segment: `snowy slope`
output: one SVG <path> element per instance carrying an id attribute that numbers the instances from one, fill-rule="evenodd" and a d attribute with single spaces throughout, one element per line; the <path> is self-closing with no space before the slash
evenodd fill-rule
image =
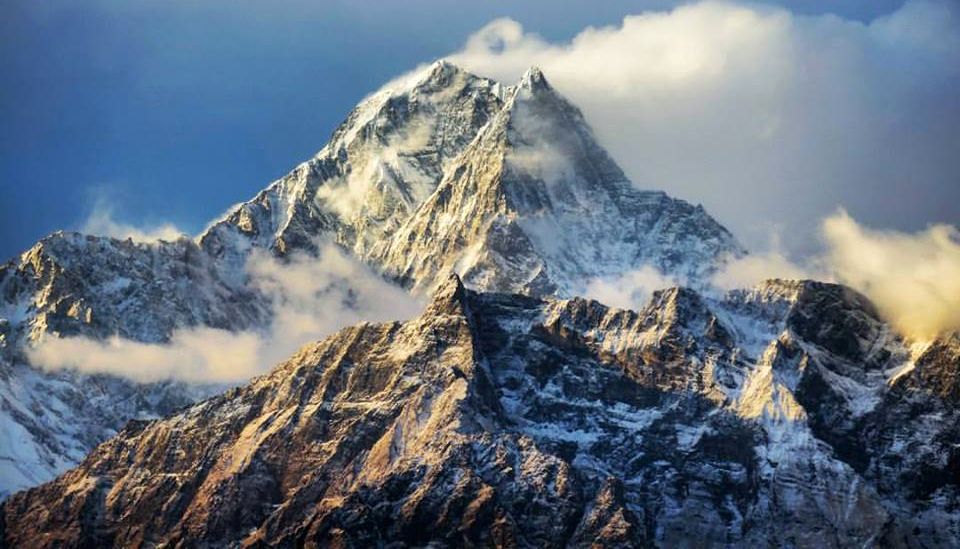
<path id="1" fill-rule="evenodd" d="M 200 238 L 201 245 L 215 257 L 242 263 L 244 251 L 251 245 L 275 250 L 280 253 L 313 248 L 317 236 L 326 236 L 362 257 L 371 246 L 394 231 L 435 189 L 446 168 L 491 116 L 501 108 L 503 88 L 500 84 L 468 73 L 451 64 L 442 61 L 389 84 L 360 103 L 334 133 L 331 139 L 318 154 L 212 225 Z"/>
<path id="2" fill-rule="evenodd" d="M 218 387 L 194 387 L 172 382 L 141 384 L 109 376 L 88 376 L 70 372 L 49 373 L 30 368 L 23 349 L 50 336 L 104 338 L 115 335 L 144 342 L 164 342 L 176 328 L 201 325 L 233 330 L 246 328 L 266 322 L 267 303 L 244 286 L 229 282 L 197 244 L 189 240 L 148 244 L 68 233 L 55 233 L 0 268 L 0 436 L 0 496 L 50 479 L 81 459 L 93 446 L 114 433 L 130 418 L 161 416 L 216 391 Z"/>
<path id="3" fill-rule="evenodd" d="M 648 265 L 694 285 L 702 285 L 726 259 L 743 253 L 733 236 L 701 209 L 657 191 L 639 191 L 597 142 L 579 111 L 552 89 L 538 69 L 530 69 L 516 86 L 508 88 L 504 105 L 453 163 L 434 194 L 401 226 L 394 237 L 372 253 L 372 262 L 417 289 L 428 289 L 454 271 L 462 276 L 468 287 L 496 291 L 513 291 L 537 295 L 573 295 L 593 278 L 619 275 Z"/>

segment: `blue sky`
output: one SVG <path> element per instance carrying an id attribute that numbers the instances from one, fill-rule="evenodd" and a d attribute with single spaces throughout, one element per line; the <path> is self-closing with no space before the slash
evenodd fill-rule
<path id="1" fill-rule="evenodd" d="M 16 0 L 6 3 L 0 29 L 0 184 L 0 257 L 12 257 L 52 230 L 80 228 L 98 201 L 107 201 L 120 221 L 146 225 L 170 222 L 193 233 L 229 206 L 247 198 L 321 148 L 331 132 L 356 102 L 388 79 L 421 63 L 458 50 L 472 33 L 498 17 L 509 17 L 550 42 L 565 42 L 588 26 L 616 25 L 628 14 L 671 7 L 677 2 L 455 2 L 451 1 L 375 2 L 211 2 L 37 2 Z M 778 2 L 796 13 L 815 15 L 830 11 L 847 20 L 866 22 L 896 10 L 902 2 L 865 1 Z M 914 229 L 929 221 L 957 222 L 956 203 L 936 209 L 924 204 L 905 219 L 871 218 L 872 223 Z M 936 101 L 956 96 L 955 79 L 937 78 L 929 116 L 957 123 L 955 102 L 939 112 Z M 957 166 L 948 153 L 956 147 L 921 160 L 942 163 L 943 173 Z M 955 179 L 931 182 L 933 193 L 943 186 L 944 197 L 957 197 Z M 943 138 L 956 145 L 958 133 L 945 130 Z M 682 189 L 688 199 L 697 200 L 696 189 Z"/>

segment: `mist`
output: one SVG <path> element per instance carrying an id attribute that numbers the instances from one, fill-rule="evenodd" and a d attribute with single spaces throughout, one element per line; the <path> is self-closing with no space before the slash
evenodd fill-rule
<path id="1" fill-rule="evenodd" d="M 812 279 L 842 283 L 861 292 L 874 302 L 881 313 L 903 334 L 918 340 L 929 340 L 943 333 L 960 329 L 960 232 L 954 225 L 934 224 L 921 231 L 907 232 L 872 228 L 860 223 L 843 209 L 821 220 L 818 233 L 825 249 L 820 255 L 806 258 L 802 265 L 792 262 L 780 253 L 775 252 L 745 257 L 731 262 L 713 278 L 714 285 L 726 289 L 750 287 L 766 279 Z"/>
<path id="2" fill-rule="evenodd" d="M 50 335 L 26 351 L 31 363 L 47 370 L 72 369 L 87 373 L 114 374 L 142 382 L 150 382 L 171 379 L 193 382 L 231 383 L 244 381 L 267 371 L 305 344 L 323 338 L 341 328 L 365 321 L 379 322 L 410 318 L 420 312 L 422 304 L 418 299 L 386 281 L 330 243 L 321 244 L 319 255 L 295 254 L 283 261 L 262 250 L 254 251 L 246 266 L 251 284 L 269 297 L 272 305 L 272 323 L 263 331 L 234 332 L 206 327 L 198 327 L 175 330 L 168 343 L 158 344 L 137 342 L 116 337 L 103 341 L 82 337 L 64 338 Z"/>

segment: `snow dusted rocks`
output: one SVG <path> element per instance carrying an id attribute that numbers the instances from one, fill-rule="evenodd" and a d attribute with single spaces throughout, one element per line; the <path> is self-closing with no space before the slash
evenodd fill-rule
<path id="1" fill-rule="evenodd" d="M 200 238 L 201 245 L 216 258 L 243 262 L 243 253 L 252 245 L 284 253 L 313 247 L 318 236 L 331 238 L 358 256 L 365 257 L 372 246 L 391 235 L 433 193 L 449 164 L 502 106 L 503 85 L 472 75 L 446 62 L 437 62 L 426 69 L 392 82 L 360 103 L 350 114 L 319 153 L 211 226 Z"/>
<path id="2" fill-rule="evenodd" d="M 103 338 L 115 335 L 140 342 L 164 342 L 175 329 L 198 326 L 237 330 L 262 327 L 270 321 L 266 299 L 248 284 L 247 262 L 253 249 L 267 250 L 282 258 L 294 252 L 314 252 L 319 239 L 331 241 L 387 278 L 424 294 L 453 272 L 462 274 L 467 285 L 476 289 L 571 296 L 593 277 L 614 276 L 648 264 L 697 286 L 728 256 L 742 253 L 734 238 L 702 210 L 657 191 L 638 191 L 594 139 L 580 112 L 555 92 L 538 70 L 530 70 L 516 86 L 505 86 L 442 61 L 390 83 L 358 104 L 319 153 L 216 222 L 194 241 L 142 243 L 58 232 L 0 268 L 0 419 L 6 427 L 0 441 L 0 463 L 13 464 L 0 479 L 0 496 L 53 477 L 131 418 L 166 414 L 170 403 L 186 403 L 198 393 L 179 384 L 141 385 L 113 378 L 102 383 L 78 374 L 51 374 L 30 369 L 22 348 L 49 335 Z"/>
<path id="3" fill-rule="evenodd" d="M 893 335 L 862 296 L 833 284 L 776 281 L 714 299 L 684 288 L 659 291 L 642 311 L 613 310 L 593 301 L 544 299 L 516 294 L 474 293 L 454 277 L 442 284 L 421 316 L 403 323 L 361 324 L 304 348 L 265 377 L 159 420 L 133 422 L 58 480 L 9 497 L 0 510 L 3 539 L 11 546 L 245 545 L 398 546 L 736 546 L 848 547 L 853 546 L 952 546 L 957 538 L 956 418 L 953 400 L 959 341 L 952 335 L 916 353 Z"/>
<path id="4" fill-rule="evenodd" d="M 734 238 L 701 209 L 656 191 L 638 191 L 598 143 L 578 110 L 552 89 L 538 69 L 530 69 L 516 86 L 506 89 L 503 105 L 445 172 L 436 192 L 402 225 L 388 244 L 372 252 L 373 261 L 415 288 L 427 288 L 450 273 L 460 273 L 468 287 L 494 291 L 507 291 L 538 295 L 572 295 L 592 278 L 618 275 L 648 265 L 695 284 L 704 282 L 726 257 L 742 253 Z"/>
<path id="5" fill-rule="evenodd" d="M 267 306 L 253 291 L 223 276 L 209 256 L 191 239 L 149 244 L 69 233 L 55 233 L 0 268 L 0 496 L 46 481 L 79 461 L 93 446 L 112 435 L 131 418 L 161 416 L 211 393 L 213 387 L 192 387 L 176 382 L 142 384 L 110 376 L 90 376 L 72 372 L 42 372 L 29 366 L 24 347 L 49 336 L 106 338 L 115 335 L 136 341 L 163 342 L 174 329 L 200 325 L 235 330 L 265 322 Z"/>
<path id="6" fill-rule="evenodd" d="M 9 497 L 0 508 L 0 546 L 208 545 L 441 546 L 956 546 L 960 535 L 960 415 L 960 335 L 948 334 L 922 345 L 902 340 L 864 297 L 842 286 L 805 281 L 776 281 L 718 296 L 701 288 L 725 258 L 743 253 L 733 237 L 698 207 L 635 187 L 595 141 L 582 116 L 532 68 L 516 86 L 504 86 L 441 62 L 389 84 L 359 104 L 318 154 L 192 239 L 145 244 L 65 233 L 54 234 L 0 269 L 0 493 L 41 483 L 80 463 L 53 481 Z M 183 409 L 205 392 L 179 383 L 139 384 L 113 377 L 38 371 L 27 364 L 24 346 L 53 334 L 163 342 L 178 328 L 199 326 L 241 331 L 270 323 L 269 304 L 249 283 L 246 262 L 253 249 L 280 256 L 314 251 L 321 237 L 409 290 L 434 294 L 421 316 L 407 322 L 357 325 L 304 348 L 264 377 Z M 649 265 L 690 285 L 657 292 L 640 311 L 620 310 L 574 296 L 586 280 L 625 273 Z"/>

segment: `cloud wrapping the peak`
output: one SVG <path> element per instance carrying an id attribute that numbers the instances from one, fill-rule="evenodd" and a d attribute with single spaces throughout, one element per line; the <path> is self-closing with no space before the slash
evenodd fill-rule
<path id="1" fill-rule="evenodd" d="M 865 24 L 831 15 L 801 16 L 779 8 L 706 1 L 666 11 L 627 16 L 619 27 L 586 28 L 568 42 L 551 42 L 525 30 L 515 20 L 499 19 L 478 30 L 450 60 L 471 71 L 512 84 L 531 64 L 540 67 L 550 82 L 579 106 L 603 143 L 639 187 L 665 190 L 689 201 L 701 202 L 752 249 L 765 244 L 772 224 L 784 225 L 786 253 L 809 252 L 814 248 L 817 222 L 841 205 L 868 223 L 912 230 L 931 221 L 960 218 L 960 187 L 954 183 L 960 166 L 960 16 L 948 2 L 911 2 L 891 14 Z"/>

